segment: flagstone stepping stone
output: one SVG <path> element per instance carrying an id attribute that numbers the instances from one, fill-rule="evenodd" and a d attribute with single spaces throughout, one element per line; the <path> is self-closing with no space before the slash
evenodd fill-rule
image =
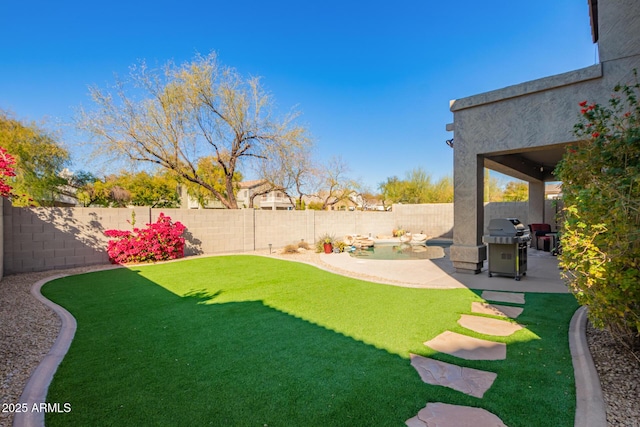
<path id="1" fill-rule="evenodd" d="M 483 291 L 481 297 L 486 300 L 523 304 L 525 303 L 525 297 L 524 293 L 501 292 L 497 291 Z"/>
<path id="2" fill-rule="evenodd" d="M 504 305 L 490 304 L 482 302 L 472 302 L 472 313 L 487 314 L 512 318 L 517 318 L 523 311 L 523 307 L 506 306 Z"/>
<path id="3" fill-rule="evenodd" d="M 463 327 L 482 334 L 498 336 L 508 336 L 523 328 L 521 325 L 504 320 L 497 319 L 463 314 L 457 323 Z"/>
<path id="4" fill-rule="evenodd" d="M 475 338 L 449 331 L 445 331 L 433 339 L 423 344 L 439 352 L 451 355 L 468 360 L 504 360 L 506 357 L 506 344 Z"/>
<path id="5" fill-rule="evenodd" d="M 417 371 L 423 381 L 428 384 L 447 387 L 475 397 L 482 398 L 484 394 L 492 385 L 497 376 L 496 373 L 458 366 L 417 355 L 411 354 L 411 364 Z"/>
<path id="6" fill-rule="evenodd" d="M 416 417 L 409 419 L 404 423 L 409 427 L 507 427 L 500 418 L 485 409 L 456 405 L 447 404 L 446 403 L 428 403 L 425 408 L 419 411 Z"/>

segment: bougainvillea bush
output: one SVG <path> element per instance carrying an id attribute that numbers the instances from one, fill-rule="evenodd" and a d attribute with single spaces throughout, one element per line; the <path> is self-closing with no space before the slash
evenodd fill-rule
<path id="1" fill-rule="evenodd" d="M 0 146 L 0 196 L 4 197 L 8 197 L 12 196 L 12 187 L 6 182 L 7 178 L 15 176 L 14 166 L 16 162 L 15 158 L 7 152 L 7 150 Z"/>
<path id="2" fill-rule="evenodd" d="M 185 241 L 182 235 L 185 230 L 185 226 L 179 222 L 172 222 L 171 218 L 161 213 L 156 222 L 151 224 L 147 224 L 147 229 L 133 228 L 133 231 L 119 230 L 105 230 L 105 236 L 115 238 L 108 241 L 108 255 L 112 263 L 135 263 L 160 261 L 180 258 L 184 256 L 184 245 Z"/>
<path id="3" fill-rule="evenodd" d="M 640 330 L 640 107 L 638 100 L 640 89 L 636 76 L 636 85 L 617 85 L 608 104 L 602 105 L 585 101 L 580 103 L 581 118 L 574 128 L 574 133 L 582 141 L 569 146 L 555 173 L 562 182 L 565 220 L 562 231 L 563 252 L 561 259 L 564 275 L 580 303 L 589 307 L 589 316 L 595 326 L 608 328 L 618 339 L 632 347 L 638 346 Z"/>

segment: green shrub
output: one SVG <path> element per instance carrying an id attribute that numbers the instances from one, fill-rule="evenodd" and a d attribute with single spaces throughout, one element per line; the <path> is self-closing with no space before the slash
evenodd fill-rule
<path id="1" fill-rule="evenodd" d="M 637 100 L 640 90 L 636 74 L 636 83 L 632 85 L 619 85 L 614 90 L 614 94 L 607 105 L 581 102 L 581 116 L 573 131 L 581 141 L 570 146 L 556 169 L 556 175 L 562 181 L 565 219 L 562 230 L 562 247 L 561 264 L 564 276 L 579 302 L 589 307 L 589 316 L 595 326 L 608 328 L 618 339 L 632 347 L 639 345 L 640 323 L 640 107 Z"/>
<path id="2" fill-rule="evenodd" d="M 344 252 L 345 247 L 349 246 L 351 245 L 347 245 L 344 241 L 340 240 L 333 243 L 333 247 L 338 249 L 340 252 Z"/>

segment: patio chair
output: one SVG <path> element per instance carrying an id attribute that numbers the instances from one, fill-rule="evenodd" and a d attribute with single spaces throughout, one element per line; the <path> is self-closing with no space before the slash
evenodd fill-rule
<path id="1" fill-rule="evenodd" d="M 533 224 L 529 224 L 529 228 L 531 233 L 531 247 L 539 250 L 550 251 L 555 242 L 556 233 L 552 232 L 550 224 L 535 223 Z"/>

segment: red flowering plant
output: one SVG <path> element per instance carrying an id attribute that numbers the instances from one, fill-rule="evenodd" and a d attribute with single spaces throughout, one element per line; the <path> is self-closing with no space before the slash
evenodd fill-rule
<path id="1" fill-rule="evenodd" d="M 581 141 L 570 146 L 556 169 L 555 174 L 562 183 L 564 206 L 564 221 L 562 229 L 563 252 L 560 260 L 564 277 L 580 303 L 589 307 L 589 317 L 595 326 L 607 328 L 617 339 L 631 347 L 640 348 L 640 97 L 640 86 L 637 81 L 631 85 L 617 85 L 608 104 L 580 102 L 580 119 L 574 127 L 574 133 Z"/>
<path id="2" fill-rule="evenodd" d="M 12 191 L 12 187 L 6 182 L 7 177 L 11 177 L 15 176 L 14 166 L 16 162 L 15 158 L 7 152 L 6 148 L 0 147 L 0 196 L 5 197 L 9 197 L 13 195 Z"/>
<path id="3" fill-rule="evenodd" d="M 147 224 L 147 229 L 133 228 L 133 231 L 119 230 L 106 230 L 105 235 L 116 239 L 109 240 L 107 251 L 111 262 L 119 264 L 124 263 L 135 263 L 161 261 L 180 258 L 184 256 L 184 245 L 185 241 L 182 235 L 186 228 L 181 222 L 172 222 L 170 217 L 161 213 L 155 223 Z"/>

